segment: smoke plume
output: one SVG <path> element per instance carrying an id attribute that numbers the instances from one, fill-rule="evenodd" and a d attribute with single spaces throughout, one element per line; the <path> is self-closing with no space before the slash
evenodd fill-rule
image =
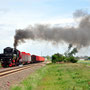
<path id="1" fill-rule="evenodd" d="M 80 10 L 76 10 L 73 14 L 73 17 L 76 18 L 84 17 L 88 15 L 88 14 L 87 10 L 86 10 L 78 9 Z"/>
<path id="2" fill-rule="evenodd" d="M 85 47 L 90 45 L 90 15 L 88 14 L 84 14 L 86 13 L 80 10 L 79 10 L 74 13 L 74 18 L 75 16 L 77 17 L 82 16 L 82 18 L 78 26 L 79 27 L 73 27 L 75 26 L 69 27 L 52 27 L 49 25 L 38 25 L 32 26 L 28 28 L 24 29 L 20 29 L 16 30 L 16 34 L 14 38 L 15 39 L 14 43 L 14 47 L 19 46 L 17 45 L 21 42 L 23 42 L 27 39 L 36 40 L 42 40 L 49 41 L 55 43 L 59 43 L 63 42 L 70 43 L 80 48 Z"/>

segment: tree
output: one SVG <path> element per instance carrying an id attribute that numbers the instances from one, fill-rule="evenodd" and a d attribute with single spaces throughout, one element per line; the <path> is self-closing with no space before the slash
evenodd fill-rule
<path id="1" fill-rule="evenodd" d="M 54 63 L 63 61 L 63 55 L 58 53 L 53 55 L 52 56 L 52 62 Z"/>
<path id="2" fill-rule="evenodd" d="M 88 60 L 90 60 L 90 57 L 88 57 Z"/>
<path id="3" fill-rule="evenodd" d="M 78 51 L 77 48 L 73 48 L 71 51 L 72 45 L 73 44 L 69 44 L 68 49 L 64 54 L 66 55 L 64 57 L 63 55 L 58 53 L 53 55 L 52 56 L 52 62 L 54 63 L 59 62 L 63 62 L 61 61 L 66 62 L 70 62 L 74 63 L 78 61 L 74 56 Z"/>

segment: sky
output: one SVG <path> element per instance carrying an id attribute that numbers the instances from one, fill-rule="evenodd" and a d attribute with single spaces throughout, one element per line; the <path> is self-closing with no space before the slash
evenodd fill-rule
<path id="1" fill-rule="evenodd" d="M 41 24 L 45 24 L 58 25 L 62 26 L 69 25 L 75 25 L 75 22 L 73 18 L 73 14 L 76 10 L 80 9 L 87 10 L 89 13 L 90 11 L 90 0 L 0 0 L 0 53 L 4 52 L 3 51 L 3 48 L 8 47 L 6 46 L 13 47 L 14 37 L 16 28 L 17 29 L 22 29 L 28 27 L 30 26 L 28 25 Z M 53 45 L 49 42 L 39 41 L 35 41 L 27 40 L 26 43 L 21 43 L 17 48 L 21 51 L 30 52 L 28 53 L 39 55 L 51 55 L 58 52 L 63 54 L 67 49 L 68 48 L 68 44 L 66 43 L 61 43 L 57 45 Z M 77 55 L 86 55 L 90 56 L 90 47 L 85 48 L 81 49 Z"/>

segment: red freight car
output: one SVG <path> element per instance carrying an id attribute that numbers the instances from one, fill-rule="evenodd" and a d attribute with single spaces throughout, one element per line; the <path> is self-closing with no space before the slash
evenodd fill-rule
<path id="1" fill-rule="evenodd" d="M 30 63 L 31 61 L 31 54 L 29 53 L 27 53 L 27 63 Z"/>
<path id="2" fill-rule="evenodd" d="M 45 61 L 45 58 L 40 56 L 32 55 L 31 58 L 31 62 L 40 62 Z"/>
<path id="3" fill-rule="evenodd" d="M 22 52 L 21 51 L 22 63 L 22 64 L 26 64 L 31 62 L 31 54 L 30 53 Z"/>

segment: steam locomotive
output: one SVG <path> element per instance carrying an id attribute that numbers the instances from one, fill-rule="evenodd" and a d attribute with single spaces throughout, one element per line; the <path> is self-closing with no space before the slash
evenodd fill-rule
<path id="1" fill-rule="evenodd" d="M 8 47 L 7 47 L 3 49 L 3 53 L 1 55 L 0 53 L 0 58 L 2 67 L 7 67 L 18 66 L 22 64 L 25 65 L 25 64 L 34 63 L 38 62 L 45 61 L 45 58 L 40 56 L 35 55 L 31 55 L 30 53 L 23 52 L 20 52 L 20 51 L 14 48 Z"/>

